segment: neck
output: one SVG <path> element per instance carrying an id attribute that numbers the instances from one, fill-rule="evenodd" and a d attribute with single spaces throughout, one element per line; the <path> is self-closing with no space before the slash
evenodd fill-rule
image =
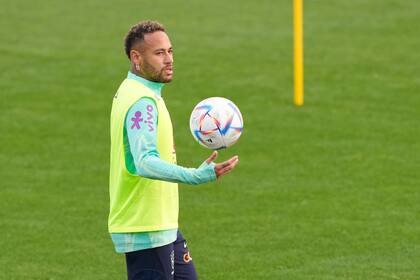
<path id="1" fill-rule="evenodd" d="M 147 80 L 148 80 L 150 79 L 146 79 L 148 78 L 143 75 L 145 74 L 142 74 L 139 70 L 138 72 L 133 64 L 130 70 L 132 73 Z"/>
<path id="2" fill-rule="evenodd" d="M 130 69 L 130 71 L 128 74 L 128 78 L 136 80 L 152 90 L 158 95 L 161 96 L 161 90 L 164 85 L 164 83 L 157 82 L 151 81 L 140 75 L 142 74 L 137 71 L 132 71 L 132 69 Z"/>

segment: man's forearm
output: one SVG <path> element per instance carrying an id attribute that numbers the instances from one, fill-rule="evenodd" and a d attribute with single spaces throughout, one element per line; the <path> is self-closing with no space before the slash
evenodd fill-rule
<path id="1" fill-rule="evenodd" d="M 181 183 L 196 185 L 205 183 L 216 180 L 216 175 L 214 169 L 214 163 L 209 163 L 211 164 L 204 163 L 198 168 L 187 168 L 174 164 L 165 161 L 154 155 L 146 155 L 145 157 L 137 161 L 136 167 L 137 175 L 152 179 Z"/>

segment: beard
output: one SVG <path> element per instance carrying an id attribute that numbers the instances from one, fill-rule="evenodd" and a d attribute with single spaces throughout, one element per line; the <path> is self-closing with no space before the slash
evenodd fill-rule
<path id="1" fill-rule="evenodd" d="M 173 75 L 166 75 L 165 70 L 166 72 L 167 66 L 164 67 L 160 69 L 157 69 L 151 65 L 151 64 L 146 61 L 145 60 L 143 64 L 141 67 L 141 71 L 148 80 L 155 82 L 164 83 L 168 83 L 172 81 L 172 79 Z M 173 68 L 173 66 L 170 67 Z"/>

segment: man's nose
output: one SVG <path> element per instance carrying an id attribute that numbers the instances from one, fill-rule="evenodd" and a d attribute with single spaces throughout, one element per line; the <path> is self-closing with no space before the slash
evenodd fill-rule
<path id="1" fill-rule="evenodd" d="M 173 55 L 170 53 L 166 53 L 164 63 L 167 64 L 172 64 L 173 62 Z"/>

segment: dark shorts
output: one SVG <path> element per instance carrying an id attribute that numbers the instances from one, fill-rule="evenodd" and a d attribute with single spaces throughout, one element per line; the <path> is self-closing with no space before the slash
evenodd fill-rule
<path id="1" fill-rule="evenodd" d="M 128 280 L 197 280 L 198 278 L 185 240 L 180 232 L 178 231 L 176 242 L 160 247 L 137 251 L 126 253 L 126 259 Z"/>

